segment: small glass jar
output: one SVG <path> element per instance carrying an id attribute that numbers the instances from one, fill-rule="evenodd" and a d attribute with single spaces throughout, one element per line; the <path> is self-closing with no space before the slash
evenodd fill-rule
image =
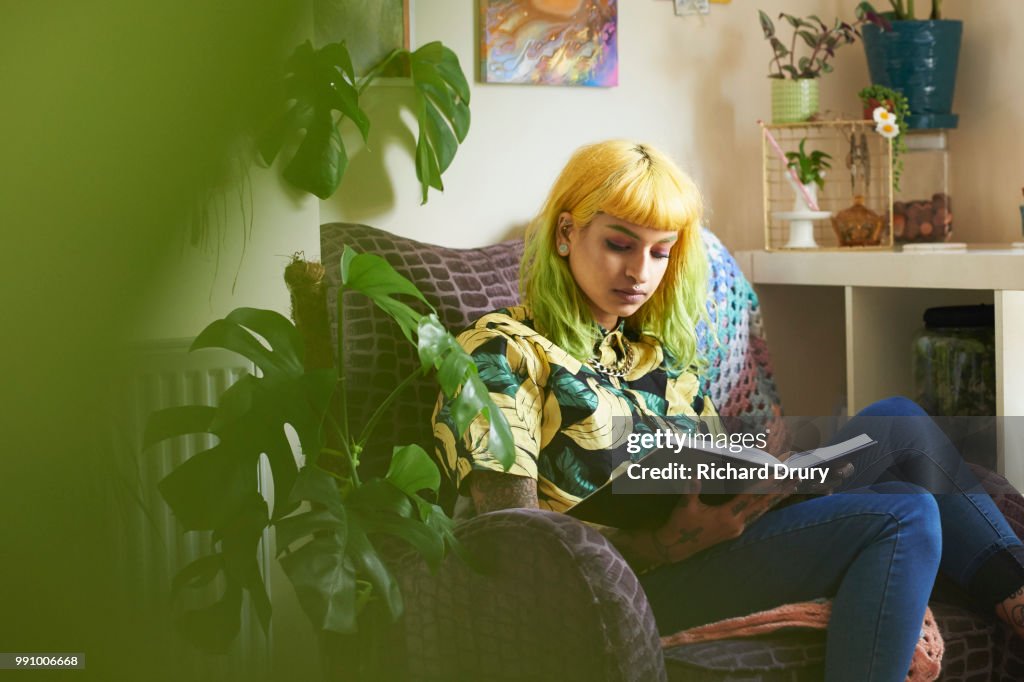
<path id="1" fill-rule="evenodd" d="M 989 305 L 975 306 L 959 306 L 929 309 L 924 313 L 925 328 L 916 335 L 913 345 L 913 370 L 916 401 L 932 416 L 990 416 L 996 413 L 995 373 L 994 308 Z"/>
<path id="2" fill-rule="evenodd" d="M 907 149 L 894 164 L 903 163 L 899 184 L 899 190 L 895 193 L 893 207 L 894 241 L 900 243 L 944 242 L 951 238 L 953 226 L 953 211 L 950 192 L 950 160 L 946 130 L 911 130 L 902 134 Z"/>

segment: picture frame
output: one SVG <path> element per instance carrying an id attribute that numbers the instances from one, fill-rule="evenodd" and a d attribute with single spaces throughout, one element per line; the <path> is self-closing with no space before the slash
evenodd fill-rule
<path id="1" fill-rule="evenodd" d="M 317 47 L 344 40 L 352 58 L 356 76 L 362 76 L 395 49 L 410 49 L 410 0 L 313 0 L 314 39 Z M 407 75 L 390 69 L 381 75 L 396 77 Z"/>

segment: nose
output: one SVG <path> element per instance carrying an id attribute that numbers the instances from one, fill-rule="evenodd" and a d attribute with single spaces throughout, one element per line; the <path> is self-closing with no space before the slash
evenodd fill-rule
<path id="1" fill-rule="evenodd" d="M 645 284 L 649 279 L 649 273 L 652 263 L 652 259 L 646 250 L 637 250 L 627 262 L 626 273 L 627 277 L 631 279 L 634 284 L 639 285 Z"/>

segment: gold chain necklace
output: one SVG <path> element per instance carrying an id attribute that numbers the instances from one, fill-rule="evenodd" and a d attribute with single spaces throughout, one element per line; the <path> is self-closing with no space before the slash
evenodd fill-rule
<path id="1" fill-rule="evenodd" d="M 609 367 L 600 362 L 600 350 L 588 362 L 591 368 L 598 372 L 608 376 L 620 378 L 626 376 L 631 370 L 633 366 L 634 356 L 632 345 L 627 342 L 625 344 L 625 356 L 613 366 Z"/>

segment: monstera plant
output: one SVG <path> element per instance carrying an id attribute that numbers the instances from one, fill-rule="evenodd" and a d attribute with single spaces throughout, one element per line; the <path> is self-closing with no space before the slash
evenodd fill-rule
<path id="1" fill-rule="evenodd" d="M 418 126 L 416 152 L 416 173 L 421 185 L 422 201 L 426 202 L 429 188 L 443 190 L 441 175 L 449 166 L 470 125 L 469 87 L 455 54 L 440 42 L 431 42 L 413 51 L 395 50 L 358 80 L 345 42 L 332 43 L 316 50 L 308 40 L 298 47 L 287 62 L 285 83 L 286 109 L 260 140 L 259 147 L 262 158 L 269 166 L 287 143 L 303 135 L 283 170 L 284 178 L 297 187 L 325 199 L 335 192 L 348 165 L 348 156 L 340 128 L 345 119 L 351 120 L 366 143 L 371 122 L 358 100 L 369 85 L 397 61 L 409 75 L 414 92 L 414 105 Z"/>
<path id="2" fill-rule="evenodd" d="M 432 309 L 417 288 L 380 257 L 345 249 L 340 265 L 342 288 L 362 293 L 393 318 L 418 351 L 421 369 L 394 390 L 369 420 L 357 429 L 348 422 L 346 378 L 337 368 L 305 369 L 303 337 L 290 321 L 274 311 L 240 308 L 205 327 L 190 350 L 217 347 L 240 353 L 260 371 L 240 378 L 222 394 L 216 407 L 195 405 L 166 409 L 152 415 L 146 428 L 146 447 L 168 438 L 197 433 L 214 434 L 217 444 L 187 460 L 160 482 L 159 490 L 186 531 L 212 532 L 215 551 L 182 568 L 173 581 L 176 594 L 187 587 L 223 586 L 220 598 L 203 608 L 184 610 L 179 624 L 184 635 L 207 651 L 225 651 L 238 633 L 243 593 L 247 593 L 263 628 L 268 626 L 272 607 L 257 563 L 258 547 L 269 527 L 275 535 L 277 554 L 303 608 L 318 631 L 345 634 L 359 633 L 361 643 L 373 635 L 373 624 L 394 621 L 402 613 L 402 598 L 394 576 L 380 553 L 380 543 L 404 543 L 416 550 L 430 566 L 436 566 L 454 544 L 451 519 L 428 498 L 439 489 L 440 473 L 419 443 L 395 448 L 385 477 L 361 479 L 359 457 L 382 411 L 418 373 L 435 373 L 442 392 L 450 397 L 460 435 L 480 414 L 489 421 L 489 448 L 508 468 L 513 460 L 513 440 L 508 425 L 477 374 L 476 365 L 432 312 L 420 314 L 401 298 L 409 297 Z M 271 507 L 258 488 L 257 469 L 262 456 L 268 459 L 274 488 Z M 344 311 L 339 291 L 338 318 L 341 329 Z M 337 356 L 342 358 L 344 341 L 339 333 Z M 298 457 L 288 433 L 297 436 Z"/>

